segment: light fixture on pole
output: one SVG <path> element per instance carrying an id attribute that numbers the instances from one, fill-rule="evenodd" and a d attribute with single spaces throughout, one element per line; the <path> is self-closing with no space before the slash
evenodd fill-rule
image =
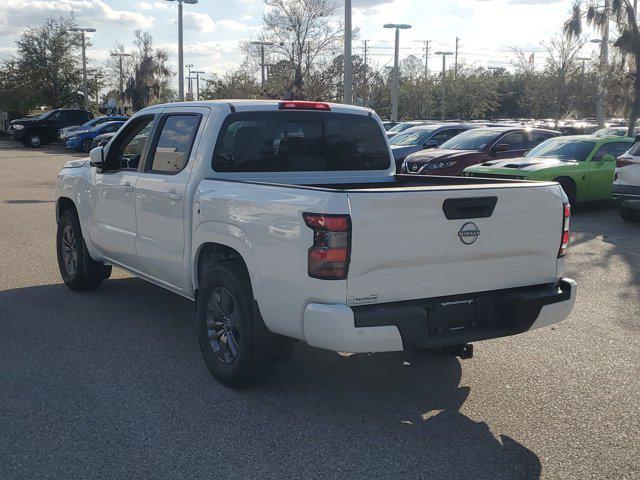
<path id="1" fill-rule="evenodd" d="M 260 47 L 261 61 L 261 87 L 264 88 L 265 84 L 265 46 L 275 45 L 273 42 L 263 41 L 252 41 L 250 42 L 252 45 L 256 45 Z"/>
<path id="2" fill-rule="evenodd" d="M 178 64 L 179 70 L 178 74 L 179 86 L 179 101 L 184 101 L 184 73 L 183 50 L 183 13 L 182 4 L 197 4 L 199 0 L 165 0 L 168 1 L 176 1 L 178 4 Z"/>
<path id="3" fill-rule="evenodd" d="M 119 85 L 122 113 L 124 113 L 124 87 L 123 64 L 123 58 L 132 56 L 131 54 L 121 53 L 111 53 L 110 56 L 118 58 L 119 62 Z"/>
<path id="4" fill-rule="evenodd" d="M 438 51 L 434 53 L 437 55 L 442 55 L 442 108 L 441 119 L 445 121 L 446 109 L 446 56 L 453 55 L 454 53 L 450 51 Z"/>
<path id="5" fill-rule="evenodd" d="M 203 71 L 191 71 L 191 74 L 195 74 L 196 76 L 196 100 L 198 101 L 200 100 L 199 95 L 200 90 L 199 85 L 199 81 L 200 75 L 204 75 L 206 73 Z"/>
<path id="6" fill-rule="evenodd" d="M 398 110 L 398 102 L 399 80 L 399 30 L 412 28 L 411 25 L 405 24 L 386 24 L 382 27 L 387 28 L 395 29 L 395 45 L 394 64 L 392 84 L 391 94 L 392 96 L 392 102 L 391 121 L 397 122 Z"/>
<path id="7" fill-rule="evenodd" d="M 87 110 L 88 108 L 88 99 L 87 76 L 86 53 L 86 46 L 85 33 L 92 33 L 97 31 L 93 28 L 86 28 L 74 27 L 69 30 L 75 32 L 80 32 L 82 41 L 82 52 L 83 74 L 83 85 L 84 109 Z"/>

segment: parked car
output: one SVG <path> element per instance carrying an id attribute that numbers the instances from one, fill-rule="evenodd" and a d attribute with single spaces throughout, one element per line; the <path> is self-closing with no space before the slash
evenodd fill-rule
<path id="1" fill-rule="evenodd" d="M 94 118 L 85 123 L 81 125 L 78 125 L 61 128 L 58 132 L 58 138 L 64 141 L 71 136 L 73 132 L 77 132 L 81 130 L 88 130 L 103 123 L 113 121 L 126 121 L 129 117 L 116 115 L 114 116 L 102 116 Z"/>
<path id="2" fill-rule="evenodd" d="M 115 136 L 115 132 L 113 133 L 106 133 L 98 135 L 93 139 L 92 148 L 94 148 L 100 146 L 104 146 Z"/>
<path id="3" fill-rule="evenodd" d="M 600 137 L 610 137 L 612 136 L 623 137 L 627 136 L 627 127 L 607 127 L 598 130 L 594 132 L 594 135 Z M 634 131 L 634 137 L 640 133 L 637 127 Z"/>
<path id="4" fill-rule="evenodd" d="M 636 137 L 635 142 L 629 150 L 618 157 L 614 176 L 613 191 L 613 198 L 617 201 L 620 217 L 626 221 L 636 221 L 640 220 L 640 137 Z"/>
<path id="5" fill-rule="evenodd" d="M 497 160 L 489 161 L 466 169 L 463 175 L 475 177 L 508 178 L 523 180 L 546 180 L 560 183 L 572 204 L 589 201 L 606 200 L 611 198 L 613 180 L 617 157 L 627 151 L 634 141 L 626 137 L 601 137 L 584 135 L 553 138 L 537 146 L 521 159 Z"/>
<path id="6" fill-rule="evenodd" d="M 393 127 L 398 124 L 398 122 L 390 121 L 382 121 L 382 124 L 386 131 L 387 131 Z"/>
<path id="7" fill-rule="evenodd" d="M 407 157 L 403 163 L 402 172 L 411 174 L 430 175 L 461 175 L 464 169 L 470 166 L 491 160 L 519 157 L 523 156 L 527 151 L 548 139 L 560 135 L 557 131 L 543 129 L 518 127 L 488 127 L 464 132 L 442 144 L 439 148 L 415 153 Z"/>
<path id="8" fill-rule="evenodd" d="M 99 135 L 117 132 L 121 126 L 126 122 L 123 121 L 112 121 L 103 123 L 89 129 L 72 132 L 72 135 L 67 138 L 66 143 L 66 149 L 81 151 L 88 153 L 93 147 L 93 141 L 95 137 Z"/>
<path id="9" fill-rule="evenodd" d="M 387 134 L 388 138 L 392 138 L 396 135 L 403 132 L 408 129 L 414 127 L 427 124 L 432 122 L 421 120 L 417 120 L 413 121 L 409 121 L 403 122 L 398 123 L 389 129 L 387 130 Z"/>
<path id="10" fill-rule="evenodd" d="M 292 338 L 332 351 L 375 352 L 438 348 L 469 358 L 472 341 L 511 335 L 558 322 L 569 315 L 575 300 L 576 282 L 562 277 L 570 211 L 558 183 L 532 182 L 515 189 L 511 182 L 474 179 L 396 176 L 385 131 L 375 113 L 365 108 L 316 102 L 235 100 L 150 106 L 136 113 L 107 146 L 91 150 L 90 160 L 69 161 L 56 178 L 57 260 L 64 283 L 73 290 L 89 290 L 110 276 L 112 264 L 196 302 L 197 334 L 207 368 L 225 385 L 235 386 L 258 381 L 291 356 Z"/>
<path id="11" fill-rule="evenodd" d="M 55 109 L 34 117 L 29 117 L 11 121 L 8 132 L 13 139 L 20 141 L 26 146 L 37 148 L 47 143 L 58 140 L 58 131 L 62 128 L 69 126 L 82 124 L 93 118 L 93 114 L 89 111 L 78 109 Z"/>
<path id="12" fill-rule="evenodd" d="M 446 141 L 465 131 L 476 128 L 480 128 L 480 125 L 468 124 L 434 124 L 430 125 L 424 125 L 410 128 L 390 139 L 392 150 L 398 171 L 400 173 L 403 161 L 408 155 L 425 149 L 434 148 L 439 146 Z"/>

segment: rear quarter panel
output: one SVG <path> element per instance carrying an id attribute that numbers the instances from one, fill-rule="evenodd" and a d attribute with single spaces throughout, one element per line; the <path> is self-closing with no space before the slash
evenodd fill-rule
<path id="1" fill-rule="evenodd" d="M 303 323 L 304 309 L 308 303 L 346 304 L 346 280 L 320 280 L 309 277 L 307 260 L 308 250 L 313 244 L 312 230 L 307 227 L 302 216 L 302 212 L 327 213 L 350 213 L 346 193 L 287 187 L 270 186 L 212 179 L 201 182 L 195 195 L 193 219 L 194 230 L 193 239 L 194 265 L 197 261 L 198 253 L 204 244 L 211 242 L 229 246 L 241 254 L 248 268 L 254 294 L 267 327 L 273 332 L 304 340 Z"/>

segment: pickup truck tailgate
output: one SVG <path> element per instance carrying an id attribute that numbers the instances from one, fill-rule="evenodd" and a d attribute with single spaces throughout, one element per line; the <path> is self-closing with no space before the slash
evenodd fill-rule
<path id="1" fill-rule="evenodd" d="M 443 187 L 392 189 L 379 191 L 365 190 L 348 191 L 352 221 L 352 245 L 347 290 L 347 304 L 352 305 L 390 302 L 487 291 L 555 282 L 556 278 L 557 258 L 562 232 L 563 213 L 561 188 L 556 184 L 548 183 L 520 184 L 457 188 Z M 445 201 L 449 218 L 445 215 Z"/>

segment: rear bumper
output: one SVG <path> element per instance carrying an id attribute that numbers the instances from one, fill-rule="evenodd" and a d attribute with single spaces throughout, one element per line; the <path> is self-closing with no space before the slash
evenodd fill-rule
<path id="1" fill-rule="evenodd" d="M 640 200 L 640 186 L 632 185 L 626 185 L 614 184 L 612 191 L 612 198 L 619 202 L 623 202 L 627 200 L 631 200 L 635 201 Z"/>
<path id="2" fill-rule="evenodd" d="M 573 280 L 564 278 L 554 287 L 548 285 L 518 288 L 472 294 L 354 307 L 338 305 L 309 304 L 305 310 L 304 321 L 305 340 L 311 345 L 329 350 L 358 353 L 367 352 L 399 351 L 423 348 L 435 348 L 512 335 L 557 323 L 568 317 L 575 302 L 576 284 Z"/>

